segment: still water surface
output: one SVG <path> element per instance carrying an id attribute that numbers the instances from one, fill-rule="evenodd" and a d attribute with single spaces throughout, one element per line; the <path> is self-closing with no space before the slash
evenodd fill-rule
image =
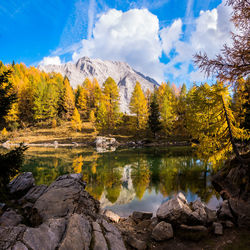
<path id="1" fill-rule="evenodd" d="M 22 171 L 32 171 L 37 185 L 44 184 L 49 184 L 55 180 L 58 176 L 68 173 L 83 173 L 83 180 L 87 182 L 86 190 L 93 196 L 101 202 L 101 206 L 109 209 L 117 213 L 122 216 L 127 216 L 134 211 L 151 211 L 155 212 L 162 202 L 167 200 L 180 191 L 187 197 L 188 201 L 193 201 L 198 198 L 205 202 L 211 209 L 216 209 L 220 201 L 220 197 L 213 188 L 210 181 L 211 167 L 193 156 L 189 148 L 185 147 L 177 148 L 155 148 L 118 150 L 114 152 L 104 153 L 97 153 L 94 149 L 78 148 L 71 149 L 67 148 L 30 148 L 26 153 L 25 160 Z"/>

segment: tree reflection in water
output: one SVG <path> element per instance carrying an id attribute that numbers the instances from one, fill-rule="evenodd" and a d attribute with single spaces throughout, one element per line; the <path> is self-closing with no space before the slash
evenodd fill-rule
<path id="1" fill-rule="evenodd" d="M 175 148 L 169 148 L 120 150 L 115 152 L 105 153 L 100 154 L 90 149 L 37 149 L 29 150 L 26 154 L 26 159 L 22 171 L 32 171 L 36 180 L 36 184 L 49 184 L 59 176 L 66 173 L 83 173 L 83 180 L 87 182 L 86 190 L 97 199 L 105 206 L 119 205 L 128 203 L 134 200 L 140 201 L 145 200 L 147 196 L 160 194 L 166 198 L 176 194 L 180 191 L 184 192 L 186 195 L 198 197 L 207 204 L 214 195 L 219 198 L 212 187 L 209 178 L 213 168 L 208 164 L 198 159 L 193 156 L 190 148 Z"/>

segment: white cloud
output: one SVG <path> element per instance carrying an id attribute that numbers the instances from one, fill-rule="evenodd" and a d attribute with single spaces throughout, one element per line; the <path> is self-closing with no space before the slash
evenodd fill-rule
<path id="1" fill-rule="evenodd" d="M 159 22 L 158 18 L 146 9 L 132 9 L 126 12 L 119 11 L 114 9 L 112 9 L 100 16 L 99 20 L 97 21 L 93 30 L 93 38 L 88 40 L 86 39 L 82 40 L 82 48 L 73 54 L 73 60 L 75 61 L 81 57 L 86 56 L 108 60 L 115 60 L 124 61 L 128 63 L 137 70 L 143 73 L 151 76 L 155 78 L 159 81 L 162 81 L 164 73 L 163 66 L 160 62 L 159 59 L 162 53 L 162 49 L 161 42 L 159 38 Z"/>
<path id="2" fill-rule="evenodd" d="M 44 57 L 43 60 L 38 64 L 43 65 L 51 65 L 49 64 L 59 65 L 61 64 L 61 60 L 60 60 L 59 56 L 54 56 L 56 57 Z"/>
<path id="3" fill-rule="evenodd" d="M 230 32 L 234 27 L 230 20 L 230 14 L 231 10 L 229 6 L 225 6 L 225 1 L 223 1 L 218 7 L 212 10 L 205 11 L 201 11 L 199 17 L 194 20 L 195 24 L 195 29 L 190 34 L 189 38 L 185 41 L 180 40 L 173 43 L 168 43 L 169 47 L 163 51 L 168 55 L 168 54 L 171 49 L 175 49 L 175 55 L 171 58 L 170 62 L 166 66 L 166 75 L 172 74 L 174 78 L 181 79 L 188 79 L 191 81 L 204 81 L 204 75 L 200 72 L 193 70 L 190 74 L 189 69 L 193 64 L 193 56 L 196 52 L 201 51 L 205 51 L 211 58 L 218 54 L 225 43 L 230 44 L 231 42 L 231 36 Z M 162 36 L 163 44 L 167 37 Z M 173 25 L 169 28 L 165 28 L 170 30 Z M 178 66 L 176 69 L 176 64 Z"/>
<path id="4" fill-rule="evenodd" d="M 204 77 L 202 73 L 193 68 L 193 55 L 199 51 L 206 51 L 209 57 L 213 57 L 219 52 L 224 43 L 231 43 L 231 38 L 230 31 L 233 30 L 233 25 L 230 21 L 231 8 L 225 5 L 225 0 L 216 8 L 212 10 L 201 11 L 198 17 L 194 18 L 192 12 L 193 0 L 188 0 L 186 14 L 183 20 L 179 19 L 175 20 L 172 24 L 160 30 L 158 17 L 150 12 L 146 9 L 131 9 L 125 12 L 119 11 L 115 9 L 111 9 L 104 13 L 96 15 L 98 18 L 94 25 L 95 17 L 95 13 L 94 6 L 96 6 L 95 0 L 90 0 L 88 14 L 88 38 L 84 39 L 80 42 L 71 45 L 63 49 L 59 49 L 51 55 L 55 57 L 45 57 L 40 64 L 61 64 L 59 56 L 69 52 L 73 53 L 72 60 L 76 61 L 81 57 L 86 56 L 108 60 L 125 61 L 135 69 L 154 78 L 159 82 L 165 80 L 172 79 L 178 83 L 183 83 L 183 81 L 204 81 Z M 161 63 L 160 59 L 163 53 L 171 60 L 166 64 Z M 165 3 L 167 0 L 158 1 Z M 82 0 L 78 0 L 81 4 Z"/>
<path id="5" fill-rule="evenodd" d="M 96 5 L 95 0 L 90 0 L 89 2 L 88 17 L 88 39 L 90 39 L 92 35 L 93 25 L 94 25 L 95 11 Z"/>
<path id="6" fill-rule="evenodd" d="M 162 48 L 165 54 L 168 56 L 172 48 L 175 47 L 175 43 L 179 40 L 182 33 L 182 23 L 181 19 L 176 19 L 171 26 L 164 28 L 160 31 L 160 35 L 162 42 Z"/>

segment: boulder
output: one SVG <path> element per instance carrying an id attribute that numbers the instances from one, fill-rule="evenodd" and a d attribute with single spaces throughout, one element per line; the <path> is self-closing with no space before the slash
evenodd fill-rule
<path id="1" fill-rule="evenodd" d="M 166 221 L 170 223 L 176 224 L 180 224 L 187 223 L 192 213 L 192 211 L 188 205 L 184 195 L 180 194 L 175 197 L 162 204 L 158 209 L 155 215 L 159 218 L 158 219 Z"/>
<path id="2" fill-rule="evenodd" d="M 178 232 L 178 236 L 186 240 L 191 240 L 196 241 L 200 240 L 208 235 L 208 231 L 207 227 L 201 225 L 197 226 L 190 226 L 182 224 L 179 229 Z"/>
<path id="3" fill-rule="evenodd" d="M 110 248 L 110 250 L 125 250 L 126 248 L 123 241 L 120 231 L 113 225 L 107 222 L 106 220 L 102 219 L 101 222 L 103 229 L 104 227 L 105 237 L 106 239 Z"/>
<path id="4" fill-rule="evenodd" d="M 143 220 L 147 220 L 152 218 L 153 214 L 152 212 L 146 212 L 138 211 L 134 211 L 132 215 L 132 219 L 136 221 L 137 222 Z"/>
<path id="5" fill-rule="evenodd" d="M 217 220 L 217 218 L 216 211 L 214 210 L 212 210 L 207 207 L 205 207 L 205 209 L 207 216 L 207 224 L 210 224 Z"/>
<path id="6" fill-rule="evenodd" d="M 230 210 L 229 204 L 228 200 L 224 200 L 219 209 L 217 213 L 218 214 L 218 218 L 222 220 L 227 220 L 227 219 L 231 220 L 235 219 L 234 218 Z"/>
<path id="7" fill-rule="evenodd" d="M 102 233 L 102 232 L 97 231 L 93 231 L 93 250 L 108 250 L 108 246 L 106 241 Z"/>
<path id="8" fill-rule="evenodd" d="M 0 227 L 0 249 L 7 249 L 16 243 L 17 240 L 22 234 L 25 230 L 27 228 L 23 225 L 18 225 L 20 226 L 14 226 L 16 227 L 11 226 L 7 227 Z"/>
<path id="9" fill-rule="evenodd" d="M 132 236 L 129 236 L 126 241 L 127 243 L 135 249 L 140 250 L 144 250 L 148 247 L 147 246 L 146 242 L 139 240 Z"/>
<path id="10" fill-rule="evenodd" d="M 14 210 L 10 209 L 8 209 L 8 210 L 4 212 L 0 218 L 0 226 L 16 226 L 21 223 L 21 222 L 23 219 L 23 217 L 15 212 Z"/>
<path id="11" fill-rule="evenodd" d="M 50 250 L 55 249 L 58 245 L 62 237 L 65 230 L 66 223 L 64 218 L 60 218 L 56 219 L 50 219 L 46 222 L 42 224 L 37 228 L 32 228 L 28 227 L 24 233 L 23 238 L 23 242 L 29 249 L 38 250 L 43 249 Z"/>
<path id="12" fill-rule="evenodd" d="M 70 218 L 68 224 L 64 239 L 63 240 L 59 248 L 57 249 L 62 250 L 66 250 L 70 249 L 75 250 L 85 250 L 89 249 L 90 245 L 91 237 L 91 233 L 92 231 L 91 226 L 88 220 L 85 216 L 77 214 L 73 214 Z"/>
<path id="13" fill-rule="evenodd" d="M 193 216 L 194 225 L 196 223 L 200 225 L 201 224 L 205 225 L 207 221 L 207 216 L 206 209 L 206 205 L 199 200 L 197 200 L 192 203 L 191 204 L 191 208 L 193 211 L 190 217 L 191 221 Z"/>
<path id="14" fill-rule="evenodd" d="M 73 214 L 74 212 L 92 216 L 98 212 L 99 208 L 99 202 L 97 201 L 84 190 L 86 184 L 82 182 L 80 176 L 82 175 L 65 175 L 60 177 L 49 186 L 45 191 L 37 200 L 34 205 L 33 209 L 36 210 L 41 217 L 43 221 L 45 221 L 50 218 L 63 217 L 67 215 Z"/>
<path id="15" fill-rule="evenodd" d="M 19 175 L 11 181 L 8 185 L 9 190 L 11 194 L 18 195 L 22 195 L 26 192 L 32 187 L 35 185 L 35 181 L 31 172 L 26 172 Z"/>
<path id="16" fill-rule="evenodd" d="M 218 222 L 214 222 L 213 224 L 214 234 L 217 235 L 223 235 L 223 228 L 222 224 Z"/>
<path id="17" fill-rule="evenodd" d="M 104 213 L 104 215 L 108 217 L 111 221 L 118 223 L 120 219 L 120 216 L 110 210 L 105 210 Z"/>
<path id="18" fill-rule="evenodd" d="M 154 228 L 152 232 L 152 238 L 157 241 L 162 241 L 167 240 L 173 238 L 173 229 L 171 224 L 164 222 L 166 221 L 161 221 L 161 222 L 157 224 Z"/>
<path id="19" fill-rule="evenodd" d="M 18 241 L 17 241 L 13 247 L 10 249 L 15 250 L 28 250 L 28 249 L 22 242 Z"/>
<path id="20" fill-rule="evenodd" d="M 33 187 L 27 192 L 27 194 L 20 200 L 24 200 L 32 203 L 36 203 L 34 202 L 44 193 L 47 188 L 47 186 L 45 185 L 41 185 Z"/>
<path id="21" fill-rule="evenodd" d="M 250 199 L 249 199 L 246 201 L 240 199 L 234 198 L 230 198 L 229 201 L 229 205 L 233 213 L 237 219 L 236 222 L 237 223 L 239 227 L 243 227 L 250 228 Z"/>
<path id="22" fill-rule="evenodd" d="M 92 222 L 93 234 L 93 249 L 96 250 L 108 250 L 108 246 L 106 241 L 103 235 L 102 230 L 100 226 L 97 222 Z"/>
<path id="23" fill-rule="evenodd" d="M 118 147 L 118 143 L 115 138 L 109 137 L 98 136 L 95 140 L 94 143 L 95 147 L 100 151 L 105 151 L 105 150 L 110 148 L 114 148 L 114 150 L 111 151 L 114 151 L 115 149 L 117 145 Z"/>

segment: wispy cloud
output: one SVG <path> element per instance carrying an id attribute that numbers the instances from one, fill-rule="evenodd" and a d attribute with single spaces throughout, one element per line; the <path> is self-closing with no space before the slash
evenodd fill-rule
<path id="1" fill-rule="evenodd" d="M 96 4 L 95 0 L 90 0 L 89 2 L 88 17 L 88 32 L 87 39 L 90 39 L 92 35 L 93 28 L 95 16 Z"/>

